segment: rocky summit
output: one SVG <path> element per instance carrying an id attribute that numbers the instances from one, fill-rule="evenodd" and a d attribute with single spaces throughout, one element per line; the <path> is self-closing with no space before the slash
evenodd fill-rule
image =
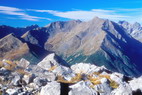
<path id="1" fill-rule="evenodd" d="M 52 53 L 46 56 L 43 60 L 36 65 L 31 64 L 31 63 L 23 58 L 19 61 L 14 61 L 4 60 L 0 62 L 0 90 L 2 95 L 142 95 L 142 84 L 141 86 L 142 81 L 142 77 L 136 78 L 134 78 L 128 77 L 122 74 L 114 72 L 112 72 L 104 67 L 104 66 L 99 67 L 93 64 L 87 63 L 79 63 L 75 64 L 70 67 L 67 67 L 63 65 L 61 65 L 55 57 L 56 55 Z"/>

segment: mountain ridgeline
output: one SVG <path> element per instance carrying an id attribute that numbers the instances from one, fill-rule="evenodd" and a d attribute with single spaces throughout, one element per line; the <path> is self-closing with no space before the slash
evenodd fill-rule
<path id="1" fill-rule="evenodd" d="M 0 50 L 1 54 L 0 55 L 0 59 L 6 59 L 17 60 L 23 57 L 30 61 L 36 62 L 36 60 L 40 60 L 47 54 L 51 52 L 54 52 L 65 61 L 70 65 L 82 62 L 94 64 L 98 66 L 103 66 L 103 65 L 110 70 L 117 72 L 119 72 L 129 76 L 134 76 L 136 77 L 141 75 L 142 73 L 142 65 L 141 67 L 142 61 L 142 45 L 141 41 L 142 36 L 140 35 L 142 32 L 142 28 L 140 24 L 136 23 L 132 25 L 127 22 L 123 21 L 117 23 L 107 20 L 101 19 L 97 17 L 96 17 L 90 21 L 86 22 L 78 21 L 80 20 L 64 21 L 60 21 L 51 23 L 44 27 L 38 27 L 37 24 L 27 28 L 15 28 L 7 26 L 0 26 Z"/>

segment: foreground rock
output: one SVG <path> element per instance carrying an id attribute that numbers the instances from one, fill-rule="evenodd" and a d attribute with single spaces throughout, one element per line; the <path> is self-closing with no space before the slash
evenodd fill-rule
<path id="1" fill-rule="evenodd" d="M 60 65 L 59 64 L 55 59 L 55 54 L 53 53 L 51 54 L 50 54 L 39 63 L 38 62 L 38 66 L 39 66 L 44 69 L 47 70 L 51 69 L 51 67 L 56 66 Z"/>
<path id="2" fill-rule="evenodd" d="M 133 91 L 141 90 L 142 93 L 142 77 L 138 77 L 140 78 L 134 78 L 133 80 L 129 81 L 130 86 L 131 86 Z"/>
<path id="3" fill-rule="evenodd" d="M 29 62 L 23 58 L 22 58 L 19 63 L 18 66 L 25 69 L 30 65 L 30 62 Z"/>
<path id="4" fill-rule="evenodd" d="M 5 60 L 3 62 L 5 63 L 1 63 L 0 74 L 0 85 L 3 95 L 55 95 L 85 95 L 141 95 L 142 91 L 141 80 L 142 82 L 142 77 L 136 78 L 131 78 L 119 73 L 109 71 L 104 66 L 100 67 L 87 63 L 81 63 L 75 64 L 70 67 L 63 66 L 54 58 L 55 54 L 50 54 L 37 65 L 31 65 L 27 60 L 23 59 L 17 63 Z"/>
<path id="5" fill-rule="evenodd" d="M 114 95 L 132 95 L 132 90 L 129 84 L 125 83 L 122 84 L 121 83 L 117 89 L 113 90 L 111 94 Z"/>
<path id="6" fill-rule="evenodd" d="M 47 84 L 46 86 L 42 87 L 40 94 L 41 95 L 60 95 L 60 83 L 58 83 L 55 81 L 52 82 Z"/>
<path id="7" fill-rule="evenodd" d="M 70 86 L 71 90 L 69 93 L 69 95 L 97 95 L 97 92 L 89 86 L 90 83 L 82 81 L 79 82 L 74 85 Z"/>

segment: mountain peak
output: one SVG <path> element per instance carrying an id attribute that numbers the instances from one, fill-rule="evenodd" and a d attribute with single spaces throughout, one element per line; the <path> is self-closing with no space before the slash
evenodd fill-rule
<path id="1" fill-rule="evenodd" d="M 96 15 L 92 20 L 93 20 L 102 19 L 98 17 Z"/>
<path id="2" fill-rule="evenodd" d="M 124 20 L 125 21 L 120 21 L 117 23 L 122 24 L 130 24 L 128 22 Z"/>
<path id="3" fill-rule="evenodd" d="M 141 24 L 137 22 L 136 21 L 133 25 L 133 28 L 136 29 L 140 29 L 141 28 Z"/>
<path id="4" fill-rule="evenodd" d="M 16 36 L 12 33 L 9 34 L 2 38 L 2 39 L 9 38 L 16 38 Z"/>
<path id="5" fill-rule="evenodd" d="M 98 22 L 103 20 L 104 22 L 104 19 L 100 18 L 96 16 L 91 20 L 89 20 L 93 22 L 94 21 L 98 21 Z"/>
<path id="6" fill-rule="evenodd" d="M 37 24 L 34 24 L 32 25 L 24 27 L 29 30 L 35 29 L 39 27 Z"/>
<path id="7" fill-rule="evenodd" d="M 74 23 L 75 25 L 81 23 L 83 21 L 77 20 L 72 20 L 68 21 L 59 21 L 53 22 L 45 26 L 46 27 L 50 27 L 54 26 L 62 28 L 64 25 L 68 24 L 72 25 L 71 24 L 73 25 Z"/>

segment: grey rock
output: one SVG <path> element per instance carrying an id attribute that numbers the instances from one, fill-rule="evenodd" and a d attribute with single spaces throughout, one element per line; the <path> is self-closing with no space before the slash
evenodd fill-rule
<path id="1" fill-rule="evenodd" d="M 30 89 L 35 89 L 33 90 L 40 89 L 40 87 L 36 84 L 34 83 L 30 83 L 30 85 L 29 83 L 27 87 Z"/>
<path id="2" fill-rule="evenodd" d="M 51 72 L 45 72 L 46 79 L 49 81 L 55 81 L 56 77 L 57 76 L 53 73 Z"/>
<path id="3" fill-rule="evenodd" d="M 31 73 L 35 74 L 35 76 L 45 75 L 44 74 L 44 73 L 49 71 L 45 70 L 42 68 L 40 66 L 31 64 L 31 65 L 28 66 L 28 68 L 26 68 L 26 72 L 27 71 Z"/>
<path id="4" fill-rule="evenodd" d="M 40 95 L 60 95 L 61 91 L 60 90 L 61 86 L 60 88 L 60 83 L 59 83 L 55 81 L 49 83 L 48 84 L 41 88 Z"/>
<path id="5" fill-rule="evenodd" d="M 19 62 L 17 66 L 21 67 L 25 69 L 30 65 L 30 62 L 23 58 L 19 61 Z"/>
<path id="6" fill-rule="evenodd" d="M 1 68 L 0 69 L 0 76 L 5 76 L 10 74 L 12 72 L 8 70 L 3 67 Z"/>
<path id="7" fill-rule="evenodd" d="M 88 83 L 81 81 L 69 87 L 72 89 L 69 91 L 69 95 L 98 95 L 96 91 L 89 87 L 90 86 L 86 84 Z"/>
<path id="8" fill-rule="evenodd" d="M 8 89 L 7 88 L 6 93 L 8 93 L 8 95 L 17 95 L 17 93 L 16 89 Z"/>
<path id="9" fill-rule="evenodd" d="M 16 75 L 13 79 L 11 83 L 16 86 L 20 85 L 19 84 L 19 81 L 23 78 L 19 75 Z"/>
<path id="10" fill-rule="evenodd" d="M 40 87 L 43 86 L 45 86 L 47 83 L 48 82 L 46 78 L 36 77 L 33 81 L 34 83 Z"/>
<path id="11" fill-rule="evenodd" d="M 100 95 L 110 95 L 110 94 L 112 90 L 112 88 L 110 86 L 107 82 L 108 81 L 105 82 L 101 84 L 96 85 L 94 88 L 96 91 L 100 93 Z M 101 82 L 102 82 L 102 81 L 101 80 Z"/>
<path id="12" fill-rule="evenodd" d="M 111 95 L 132 95 L 132 90 L 130 86 L 126 83 L 122 83 L 124 84 L 120 84 L 118 88 L 113 90 L 111 93 Z"/>
<path id="13" fill-rule="evenodd" d="M 24 75 L 22 79 L 22 80 L 26 82 L 26 84 L 28 84 L 32 82 L 35 77 L 35 75 L 33 74 L 27 74 L 29 75 Z"/>
<path id="14" fill-rule="evenodd" d="M 35 95 L 33 93 L 26 91 L 27 92 L 18 93 L 18 95 Z"/>
<path id="15" fill-rule="evenodd" d="M 60 65 L 51 72 L 55 73 L 56 75 L 60 75 L 61 76 L 66 80 L 70 81 L 75 75 L 75 73 L 73 73 L 71 69 L 69 67 L 65 67 L 65 66 Z"/>
<path id="16" fill-rule="evenodd" d="M 48 55 L 42 60 L 42 61 L 38 63 L 38 67 L 39 66 L 44 69 L 47 70 L 48 70 L 52 67 L 54 66 L 58 66 L 60 64 L 56 61 L 58 60 L 55 60 L 55 54 L 53 53 Z"/>
<path id="17" fill-rule="evenodd" d="M 49 81 L 54 81 L 56 77 L 56 76 L 57 75 L 52 72 L 50 72 L 44 69 L 37 65 L 30 65 L 26 70 L 31 73 L 35 75 L 35 77 L 39 77 L 47 79 Z"/>
<path id="18" fill-rule="evenodd" d="M 133 78 L 133 79 L 129 81 L 129 85 L 130 85 L 133 91 L 141 90 L 142 93 L 142 75 L 141 77 L 135 78 Z"/>

